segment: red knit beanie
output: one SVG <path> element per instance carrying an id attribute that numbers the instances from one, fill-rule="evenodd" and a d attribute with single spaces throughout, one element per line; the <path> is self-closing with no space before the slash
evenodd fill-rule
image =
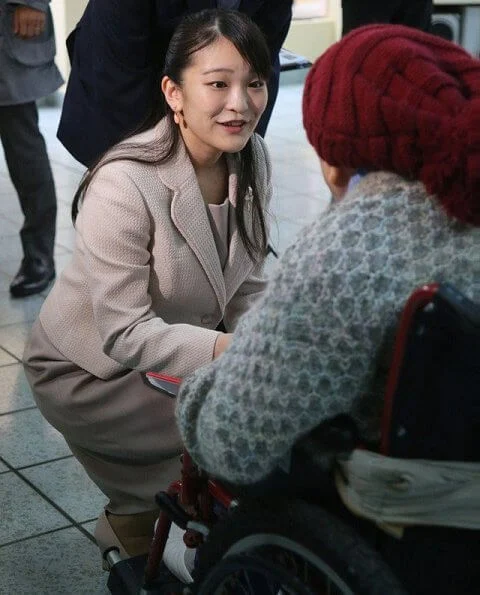
<path id="1" fill-rule="evenodd" d="M 392 171 L 406 178 L 422 181 L 429 193 L 436 196 L 448 214 L 464 222 L 480 226 L 480 62 L 458 46 L 435 36 L 410 28 L 397 25 L 370 25 L 355 30 L 327 50 L 313 65 L 307 77 L 303 99 L 303 120 L 308 139 L 322 159 L 334 166 Z"/>

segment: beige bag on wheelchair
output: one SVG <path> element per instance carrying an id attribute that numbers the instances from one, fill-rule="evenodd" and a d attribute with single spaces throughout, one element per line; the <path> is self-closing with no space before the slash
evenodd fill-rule
<path id="1" fill-rule="evenodd" d="M 346 507 L 355 514 L 373 521 L 390 533 L 400 537 L 404 526 L 419 525 L 429 525 L 473 529 L 480 529 L 480 463 L 457 462 L 404 459 L 388 457 L 369 451 L 356 449 L 348 460 L 340 461 L 336 474 L 337 489 Z"/>

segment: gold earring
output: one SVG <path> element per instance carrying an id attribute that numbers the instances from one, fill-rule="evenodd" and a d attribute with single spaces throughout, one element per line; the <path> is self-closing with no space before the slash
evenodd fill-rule
<path id="1" fill-rule="evenodd" d="M 188 126 L 185 119 L 183 111 L 184 110 L 180 110 L 181 118 L 181 123 L 184 129 L 187 129 L 188 127 Z"/>

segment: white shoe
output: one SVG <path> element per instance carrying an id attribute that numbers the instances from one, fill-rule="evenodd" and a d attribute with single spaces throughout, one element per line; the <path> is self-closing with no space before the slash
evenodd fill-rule
<path id="1" fill-rule="evenodd" d="M 187 547 L 184 542 L 183 538 L 185 531 L 172 522 L 164 552 L 163 561 L 172 574 L 174 574 L 178 579 L 187 584 L 193 583 L 193 579 L 191 575 L 194 565 L 196 549 Z"/>

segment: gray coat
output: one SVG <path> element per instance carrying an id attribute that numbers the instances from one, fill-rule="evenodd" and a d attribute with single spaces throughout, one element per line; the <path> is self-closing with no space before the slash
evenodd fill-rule
<path id="1" fill-rule="evenodd" d="M 50 0 L 0 0 L 0 106 L 20 104 L 36 100 L 53 92 L 63 84 L 63 80 L 54 61 L 56 51 L 53 22 L 49 6 Z M 41 10 L 47 13 L 47 20 L 44 32 L 37 37 L 26 40 L 16 37 L 13 33 L 13 14 L 17 5 L 22 5 Z"/>

